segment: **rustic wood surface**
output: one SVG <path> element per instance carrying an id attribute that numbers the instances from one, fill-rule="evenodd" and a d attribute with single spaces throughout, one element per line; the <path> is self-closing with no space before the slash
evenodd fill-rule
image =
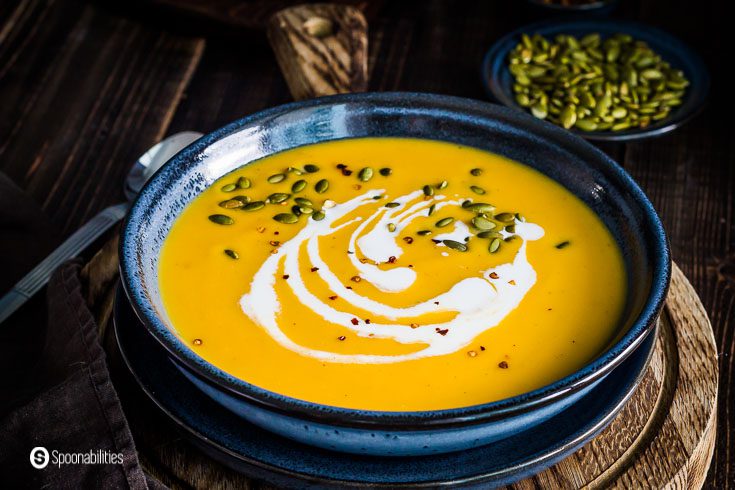
<path id="1" fill-rule="evenodd" d="M 192 23 L 193 12 L 178 17 L 171 9 L 147 8 L 145 1 L 117 5 L 113 12 L 105 5 L 76 0 L 8 0 L 0 3 L 0 168 L 36 198 L 60 233 L 44 245 L 52 246 L 103 207 L 122 198 L 121 182 L 132 160 L 160 136 L 173 112 L 168 132 L 191 129 L 207 132 L 242 116 L 292 99 L 263 33 L 220 26 L 234 14 L 226 10 L 212 15 L 211 2 L 186 0 L 209 13 Z M 731 42 L 727 2 L 670 0 L 622 1 L 614 16 L 653 24 L 682 38 L 704 57 L 713 78 L 710 103 L 698 117 L 674 133 L 646 141 L 600 145 L 634 176 L 652 200 L 667 228 L 674 258 L 699 294 L 713 326 L 720 366 L 717 436 L 713 460 L 705 484 L 705 488 L 735 488 L 735 362 L 735 203 L 735 140 L 732 133 L 730 79 L 722 52 Z M 512 0 L 452 2 L 448 0 L 389 2 L 369 16 L 369 89 L 428 91 L 485 99 L 477 69 L 488 46 L 508 31 L 541 17 Z M 177 105 L 182 85 L 202 52 L 201 36 L 206 36 L 207 47 L 189 85 Z"/>
<path id="2" fill-rule="evenodd" d="M 710 323 L 696 293 L 679 268 L 675 266 L 671 288 L 659 326 L 655 348 L 649 365 L 639 387 L 612 423 L 590 443 L 559 463 L 535 476 L 507 487 L 519 490 L 541 488 L 702 488 L 715 446 L 717 390 L 717 352 Z M 120 393 L 142 463 L 147 472 L 172 488 L 269 488 L 214 461 L 193 447 L 159 411 L 136 384 L 122 362 L 113 334 L 108 326 L 107 346 L 114 380 Z M 96 256 L 91 263 L 97 265 L 116 263 L 115 249 Z M 115 273 L 94 276 L 109 292 L 113 291 Z M 111 305 L 111 297 L 102 300 L 103 307 L 94 309 L 106 311 Z"/>
<path id="3" fill-rule="evenodd" d="M 356 7 L 334 4 L 315 4 L 290 7 L 275 13 L 269 21 L 268 36 L 277 60 L 292 95 L 297 100 L 351 92 L 364 92 L 367 88 L 367 23 L 362 13 Z"/>

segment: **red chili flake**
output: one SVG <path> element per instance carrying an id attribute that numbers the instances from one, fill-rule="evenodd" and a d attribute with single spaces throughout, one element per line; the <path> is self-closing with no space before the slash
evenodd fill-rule
<path id="1" fill-rule="evenodd" d="M 409 268 L 413 268 L 414 266 L 411 264 L 408 265 Z"/>
<path id="2" fill-rule="evenodd" d="M 287 280 L 290 276 L 287 274 L 285 274 L 281 277 L 285 280 Z"/>
<path id="3" fill-rule="evenodd" d="M 441 303 L 439 301 L 435 301 L 434 303 L 435 305 L 439 305 Z"/>
<path id="4" fill-rule="evenodd" d="M 363 187 L 359 184 L 356 184 L 352 187 L 356 190 L 359 190 Z"/>
<path id="5" fill-rule="evenodd" d="M 449 329 L 444 329 L 436 328 L 436 332 L 443 336 L 444 336 L 448 333 Z"/>
<path id="6" fill-rule="evenodd" d="M 361 277 L 357 275 L 352 277 L 351 276 L 351 281 L 358 283 L 361 281 Z"/>
<path id="7" fill-rule="evenodd" d="M 281 233 L 279 231 L 275 231 L 274 234 L 274 235 L 278 235 Z"/>
<path id="8" fill-rule="evenodd" d="M 346 336 L 342 335 L 343 336 L 339 336 L 338 339 L 338 340 L 343 341 L 346 339 Z"/>
<path id="9" fill-rule="evenodd" d="M 371 324 L 371 320 L 369 319 L 365 319 L 365 323 L 367 324 Z"/>
<path id="10" fill-rule="evenodd" d="M 193 344 L 199 346 L 203 344 L 202 340 L 197 338 L 193 340 Z"/>
<path id="11" fill-rule="evenodd" d="M 392 264 L 396 262 L 397 258 L 394 256 L 390 256 L 388 260 L 388 263 Z"/>
<path id="12" fill-rule="evenodd" d="M 354 251 L 352 251 L 348 250 L 347 253 L 348 254 L 354 254 Z"/>
<path id="13" fill-rule="evenodd" d="M 365 258 L 361 258 L 360 260 L 359 258 L 359 262 L 363 264 L 368 263 L 369 260 Z"/>
<path id="14" fill-rule="evenodd" d="M 345 176 L 349 176 L 353 173 L 352 171 L 345 168 L 343 169 L 342 170 L 342 174 Z"/>
<path id="15" fill-rule="evenodd" d="M 489 275 L 490 278 L 494 279 L 498 279 L 499 277 L 499 275 L 495 272 L 491 272 Z"/>
<path id="16" fill-rule="evenodd" d="M 315 272 L 319 270 L 319 268 L 317 267 L 311 267 L 311 272 Z"/>
<path id="17" fill-rule="evenodd" d="M 341 170 L 346 168 L 348 167 L 344 164 L 337 164 L 336 168 Z"/>
<path id="18" fill-rule="evenodd" d="M 430 240 L 436 244 L 442 243 L 442 240 L 434 239 L 432 239 Z"/>
<path id="19" fill-rule="evenodd" d="M 352 317 L 351 322 L 353 325 L 357 325 L 359 324 L 359 320 L 357 318 L 353 318 Z"/>
<path id="20" fill-rule="evenodd" d="M 414 240 L 413 239 L 412 237 L 408 236 L 406 237 L 404 237 L 403 240 L 408 244 L 412 244 Z"/>
<path id="21" fill-rule="evenodd" d="M 472 357 L 476 357 L 478 355 L 476 351 L 472 350 L 471 350 L 467 352 L 468 356 Z"/>
<path id="22" fill-rule="evenodd" d="M 419 327 L 419 325 L 415 323 L 411 323 L 410 326 L 413 329 L 415 329 Z"/>
<path id="23" fill-rule="evenodd" d="M 337 295 L 333 295 L 328 297 L 330 298 L 328 299 L 332 300 L 336 300 L 338 297 Z"/>
<path id="24" fill-rule="evenodd" d="M 268 243 L 272 246 L 276 246 L 276 247 L 280 245 L 280 241 L 274 240 L 273 240 Z"/>
<path id="25" fill-rule="evenodd" d="M 353 288 L 350 286 L 346 286 L 346 289 L 352 290 Z"/>
<path id="26" fill-rule="evenodd" d="M 507 362 L 505 361 L 501 361 L 498 365 L 499 368 L 503 369 L 507 369 L 509 366 Z"/>
<path id="27" fill-rule="evenodd" d="M 483 351 L 485 351 L 486 350 L 484 346 L 480 346 L 480 350 Z"/>
<path id="28" fill-rule="evenodd" d="M 256 229 L 259 233 L 263 233 L 266 229 L 266 228 L 261 226 Z"/>

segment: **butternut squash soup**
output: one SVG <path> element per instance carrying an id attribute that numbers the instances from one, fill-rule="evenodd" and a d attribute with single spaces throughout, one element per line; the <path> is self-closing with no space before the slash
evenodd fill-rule
<path id="1" fill-rule="evenodd" d="M 226 175 L 197 197 L 176 220 L 164 244 L 159 263 L 160 288 L 166 312 L 177 334 L 199 355 L 222 370 L 264 389 L 307 401 L 355 409 L 402 411 L 456 408 L 493 401 L 536 389 L 576 371 L 607 347 L 614 337 L 625 303 L 626 273 L 622 255 L 612 235 L 591 209 L 569 191 L 534 169 L 488 152 L 438 141 L 389 138 L 367 138 L 336 141 L 301 147 L 264 158 Z"/>

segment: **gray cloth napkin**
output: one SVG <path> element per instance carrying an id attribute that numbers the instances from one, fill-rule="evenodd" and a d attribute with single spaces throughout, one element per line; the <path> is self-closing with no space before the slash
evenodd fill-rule
<path id="1" fill-rule="evenodd" d="M 117 395 L 110 378 L 96 323 L 84 299 L 80 277 L 81 261 L 70 261 L 56 271 L 47 288 L 48 321 L 44 320 L 39 303 L 43 296 L 20 310 L 8 321 L 0 326 L 0 341 L 4 351 L 9 350 L 15 364 L 3 371 L 6 375 L 0 392 L 0 488 L 163 488 L 160 483 L 146 478 L 138 460 L 135 445 Z M 0 173 L 0 268 L 3 272 L 0 290 L 4 292 L 55 244 L 47 220 L 35 204 L 5 176 Z M 54 451 L 65 454 L 64 459 L 85 461 L 119 458 L 121 464 L 70 464 L 54 465 Z M 31 452 L 36 446 L 48 450 L 48 465 L 41 470 L 31 465 Z M 42 451 L 38 450 L 34 453 L 39 463 L 47 459 Z"/>

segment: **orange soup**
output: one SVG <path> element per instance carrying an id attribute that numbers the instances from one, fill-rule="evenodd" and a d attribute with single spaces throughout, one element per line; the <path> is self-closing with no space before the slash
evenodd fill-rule
<path id="1" fill-rule="evenodd" d="M 532 168 L 488 152 L 449 143 L 417 139 L 367 138 L 336 141 L 301 147 L 264 158 L 224 176 L 193 201 L 178 218 L 164 244 L 159 265 L 160 287 L 167 315 L 177 334 L 200 356 L 230 374 L 265 389 L 299 399 L 348 408 L 400 411 L 455 408 L 493 401 L 533 390 L 574 372 L 600 353 L 615 336 L 625 302 L 626 274 L 622 255 L 612 235 L 590 208 L 562 186 Z"/>

